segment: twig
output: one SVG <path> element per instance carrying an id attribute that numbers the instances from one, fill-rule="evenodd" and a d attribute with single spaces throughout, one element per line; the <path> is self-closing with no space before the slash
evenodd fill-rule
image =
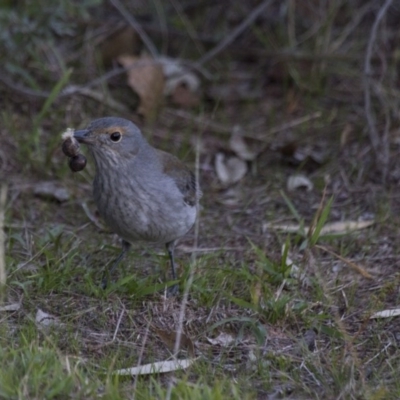
<path id="1" fill-rule="evenodd" d="M 202 65 L 209 61 L 213 58 L 219 53 L 231 44 L 236 38 L 252 24 L 256 19 L 272 2 L 272 0 L 267 0 L 263 2 L 250 13 L 244 21 L 240 24 L 226 37 L 216 46 L 208 52 L 203 56 L 195 63 L 198 65 Z"/>
<path id="2" fill-rule="evenodd" d="M 269 129 L 268 132 L 271 135 L 294 127 L 310 121 L 314 119 L 320 118 L 322 114 L 321 112 L 316 112 L 309 115 L 295 119 L 294 120 L 284 124 L 278 126 L 274 128 Z M 261 140 L 258 136 L 257 139 Z"/>
<path id="3" fill-rule="evenodd" d="M 215 122 L 202 116 L 194 116 L 193 114 L 183 110 L 177 110 L 169 108 L 165 108 L 164 113 L 168 116 L 172 116 L 181 118 L 187 120 L 191 121 L 205 128 L 208 128 L 220 133 L 228 134 L 232 134 L 233 127 L 221 124 L 222 123 Z M 286 130 L 310 121 L 321 117 L 322 113 L 318 111 L 309 115 L 304 116 L 293 120 L 287 123 L 268 129 L 268 133 L 272 135 Z M 265 137 L 258 135 L 247 133 L 248 130 L 253 130 L 258 127 L 253 125 L 252 124 L 251 129 L 244 129 L 243 137 L 245 137 L 261 141 L 266 141 Z"/>
<path id="4" fill-rule="evenodd" d="M 6 273 L 5 256 L 5 252 L 4 248 L 5 244 L 4 223 L 4 218 L 6 202 L 7 194 L 7 185 L 3 184 L 0 189 L 0 293 L 2 296 L 6 281 Z"/>
<path id="5" fill-rule="evenodd" d="M 145 347 L 147 340 L 151 323 L 151 321 L 148 321 L 148 322 L 144 336 L 138 359 L 137 365 L 138 367 L 141 365 Z M 137 385 L 139 375 L 138 373 L 135 377 L 132 393 L 133 393 L 132 400 L 134 400 L 136 395 Z"/>
<path id="6" fill-rule="evenodd" d="M 386 0 L 385 2 L 379 11 L 372 27 L 370 37 L 368 42 L 364 66 L 364 92 L 365 112 L 367 120 L 370 140 L 378 161 L 380 160 L 379 150 L 381 144 L 381 140 L 377 130 L 374 112 L 373 113 L 371 102 L 371 86 L 372 70 L 371 61 L 373 48 L 376 41 L 378 27 L 387 10 L 392 5 L 392 0 Z"/>
<path id="7" fill-rule="evenodd" d="M 111 4 L 119 11 L 122 16 L 134 29 L 138 34 L 154 59 L 158 57 L 158 52 L 155 46 L 148 35 L 147 35 L 138 22 L 126 9 L 119 0 L 110 0 Z"/>
<path id="8" fill-rule="evenodd" d="M 76 91 L 76 92 L 81 94 L 94 100 L 100 103 L 105 104 L 110 108 L 121 113 L 129 113 L 129 108 L 127 107 L 123 104 L 117 101 L 109 95 L 105 95 L 99 91 L 96 91 L 88 88 L 83 87 Z"/>
<path id="9" fill-rule="evenodd" d="M 125 312 L 125 308 L 123 308 L 119 317 L 117 323 L 114 333 L 111 343 L 115 341 L 120 325 L 120 324 L 122 320 L 122 318 Z"/>
<path id="10" fill-rule="evenodd" d="M 183 329 L 183 323 L 185 318 L 185 314 L 186 308 L 188 301 L 188 296 L 194 279 L 194 275 L 196 263 L 196 253 L 193 253 L 190 264 L 190 271 L 188 280 L 185 286 L 185 288 L 179 314 L 178 326 L 174 348 L 173 355 L 174 360 L 177 361 L 177 354 L 180 347 Z M 197 137 L 196 146 L 196 161 L 195 176 L 197 188 L 199 188 L 200 157 L 200 139 L 201 138 Z M 197 215 L 195 226 L 195 240 L 194 247 L 198 247 L 199 227 L 199 200 L 197 197 L 196 201 Z M 170 400 L 172 392 L 173 385 L 173 381 L 174 380 L 170 379 L 168 387 L 166 396 L 166 400 Z"/>

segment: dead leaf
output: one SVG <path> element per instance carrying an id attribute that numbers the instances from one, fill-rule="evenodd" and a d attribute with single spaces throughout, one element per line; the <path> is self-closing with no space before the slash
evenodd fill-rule
<path id="1" fill-rule="evenodd" d="M 215 167 L 217 175 L 221 183 L 225 185 L 229 185 L 237 182 L 241 180 L 245 175 L 247 171 L 247 166 L 246 162 L 235 156 L 228 157 L 224 154 L 220 152 L 221 153 L 217 153 L 215 160 Z"/>
<path id="2" fill-rule="evenodd" d="M 207 340 L 210 344 L 214 345 L 218 345 L 224 347 L 226 347 L 230 345 L 235 342 L 235 338 L 231 335 L 226 333 L 221 332 L 216 338 L 207 338 Z"/>
<path id="3" fill-rule="evenodd" d="M 345 234 L 350 233 L 354 231 L 364 229 L 374 224 L 376 222 L 373 220 L 366 220 L 364 221 L 342 221 L 330 223 L 325 225 L 322 229 L 320 235 L 332 234 Z M 265 224 L 263 228 L 269 228 L 281 231 L 288 233 L 294 233 L 298 232 L 302 227 L 298 224 Z M 304 230 L 307 232 L 310 228 L 304 225 Z"/>
<path id="4" fill-rule="evenodd" d="M 140 104 L 137 111 L 140 114 L 148 120 L 151 120 L 155 115 L 163 101 L 164 83 L 165 85 L 162 65 L 156 60 L 146 55 L 139 57 L 128 55 L 122 55 L 118 57 L 118 62 L 125 68 L 130 69 L 127 71 L 128 81 L 128 85 L 140 96 Z"/>
<path id="5" fill-rule="evenodd" d="M 370 319 L 387 318 L 393 317 L 400 316 L 400 308 L 396 308 L 398 309 L 389 309 L 377 312 L 370 316 Z"/>
<path id="6" fill-rule="evenodd" d="M 174 90 L 171 95 L 171 99 L 173 103 L 181 107 L 186 109 L 191 108 L 198 106 L 200 102 L 200 98 L 197 94 L 192 92 L 186 85 L 182 84 L 179 84 Z"/>
<path id="7" fill-rule="evenodd" d="M 340 148 L 342 149 L 345 147 L 349 140 L 349 138 L 354 129 L 353 125 L 349 123 L 347 123 L 341 133 L 340 138 Z"/>
<path id="8" fill-rule="evenodd" d="M 243 137 L 242 132 L 242 128 L 236 124 L 233 129 L 230 139 L 229 143 L 231 150 L 235 152 L 242 160 L 248 161 L 252 161 L 259 155 L 255 152 L 250 150 Z"/>
<path id="9" fill-rule="evenodd" d="M 288 178 L 287 185 L 287 190 L 289 191 L 293 191 L 300 188 L 304 188 L 308 191 L 311 191 L 313 188 L 313 183 L 306 176 L 302 175 L 293 175 Z"/>
<path id="10" fill-rule="evenodd" d="M 200 82 L 199 78 L 178 60 L 166 57 L 160 57 L 158 60 L 162 66 L 165 79 L 165 86 L 164 91 L 165 95 L 170 95 L 174 92 L 176 88 L 183 85 L 192 93 L 196 93 L 200 86 Z"/>
<path id="11" fill-rule="evenodd" d="M 118 370 L 113 373 L 116 375 L 143 375 L 163 373 L 179 370 L 186 369 L 195 362 L 198 358 L 193 358 L 191 359 L 179 359 L 167 361 L 163 361 L 151 363 L 140 366 Z"/>
<path id="12" fill-rule="evenodd" d="M 111 65 L 113 61 L 122 55 L 130 55 L 138 54 L 141 42 L 139 36 L 135 30 L 130 26 L 122 26 L 120 28 L 106 38 L 100 45 L 100 50 L 104 66 L 108 66 Z"/>
<path id="13" fill-rule="evenodd" d="M 173 331 L 168 331 L 160 329 L 156 327 L 155 330 L 156 332 L 171 351 L 174 351 L 177 336 L 177 332 Z M 187 350 L 190 355 L 194 356 L 195 351 L 194 350 L 194 345 L 191 339 L 187 335 L 182 332 L 181 334 L 180 341 L 180 348 L 184 350 Z"/>
<path id="14" fill-rule="evenodd" d="M 34 194 L 40 197 L 47 199 L 54 199 L 60 202 L 66 201 L 70 198 L 70 194 L 66 189 L 55 182 L 49 181 L 45 182 L 41 182 L 37 183 L 34 187 Z"/>
<path id="15" fill-rule="evenodd" d="M 281 153 L 283 161 L 291 165 L 297 166 L 302 165 L 302 167 L 307 169 L 312 170 L 320 166 L 326 161 L 327 157 L 327 149 L 319 149 L 315 146 L 300 146 L 293 138 L 289 137 L 289 139 L 284 143 L 276 145 L 276 149 Z"/>
<path id="16" fill-rule="evenodd" d="M 20 309 L 21 305 L 20 303 L 14 303 L 10 304 L 3 306 L 0 307 L 0 312 L 5 311 L 18 311 Z"/>
<path id="17" fill-rule="evenodd" d="M 60 324 L 59 320 L 54 316 L 45 312 L 38 308 L 35 319 L 36 325 L 40 328 L 48 328 L 51 326 L 59 326 Z"/>

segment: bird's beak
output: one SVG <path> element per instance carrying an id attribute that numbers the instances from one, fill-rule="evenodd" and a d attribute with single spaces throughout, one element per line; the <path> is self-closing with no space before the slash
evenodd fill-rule
<path id="1" fill-rule="evenodd" d="M 83 129 L 85 130 L 75 130 L 73 134 L 74 138 L 80 143 L 82 143 L 86 144 L 90 143 L 89 134 L 90 131 L 87 129 Z"/>

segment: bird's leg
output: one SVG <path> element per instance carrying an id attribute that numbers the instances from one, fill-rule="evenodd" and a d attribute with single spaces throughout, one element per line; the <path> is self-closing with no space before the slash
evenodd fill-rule
<path id="1" fill-rule="evenodd" d="M 177 280 L 176 274 L 176 270 L 175 266 L 174 255 L 175 241 L 171 241 L 171 242 L 166 243 L 166 247 L 170 261 L 171 267 L 172 276 L 173 280 Z M 176 295 L 177 294 L 179 290 L 179 286 L 176 284 L 170 288 L 168 292 L 172 295 Z"/>
<path id="2" fill-rule="evenodd" d="M 125 256 L 128 250 L 130 249 L 131 245 L 130 243 L 124 240 L 122 240 L 122 250 L 119 256 L 117 257 L 112 266 L 109 270 L 105 272 L 102 282 L 102 289 L 106 289 L 108 283 L 108 279 L 111 274 L 115 269 L 120 262 Z"/>

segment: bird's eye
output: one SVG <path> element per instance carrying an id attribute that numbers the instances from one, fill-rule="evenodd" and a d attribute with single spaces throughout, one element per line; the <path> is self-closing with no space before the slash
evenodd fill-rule
<path id="1" fill-rule="evenodd" d="M 113 141 L 115 143 L 119 142 L 121 140 L 122 136 L 120 132 L 117 131 L 112 133 L 111 132 L 110 137 L 111 141 Z"/>

